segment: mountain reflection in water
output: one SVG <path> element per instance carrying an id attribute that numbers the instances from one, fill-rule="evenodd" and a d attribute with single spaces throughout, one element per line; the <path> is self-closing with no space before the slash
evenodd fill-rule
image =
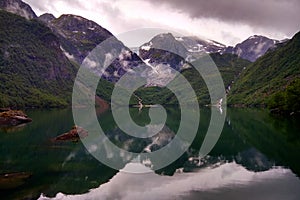
<path id="1" fill-rule="evenodd" d="M 152 160 L 143 156 L 137 157 L 122 157 L 122 155 L 112 155 L 108 150 L 106 156 L 117 156 L 122 164 L 121 172 L 110 168 L 98 162 L 85 148 L 82 143 L 63 142 L 53 143 L 51 139 L 64 132 L 68 131 L 73 124 L 71 110 L 27 111 L 28 115 L 33 118 L 33 122 L 10 133 L 0 130 L 0 136 L 1 152 L 0 156 L 1 174 L 15 172 L 29 172 L 33 175 L 23 185 L 11 190 L 0 190 L 0 195 L 6 199 L 18 199 L 22 198 L 33 199 L 47 199 L 52 197 L 56 199 L 181 199 L 274 199 L 299 199 L 300 183 L 299 179 L 300 169 L 298 162 L 300 155 L 300 143 L 298 119 L 284 119 L 271 117 L 266 111 L 253 109 L 228 109 L 225 125 L 220 138 L 213 150 L 205 158 L 199 159 L 198 151 L 206 134 L 211 114 L 210 109 L 201 109 L 201 115 L 198 132 L 194 141 L 189 149 L 173 163 L 159 170 L 154 171 L 150 170 L 157 164 Z M 108 139 L 119 147 L 136 152 L 144 152 L 155 151 L 167 144 L 174 136 L 178 129 L 180 120 L 180 108 L 167 107 L 168 116 L 167 121 L 161 133 L 145 139 L 135 138 L 123 133 L 116 125 L 110 111 L 99 114 L 98 120 Z M 130 112 L 134 121 L 141 126 L 147 125 L 150 121 L 146 108 L 140 114 L 136 108 L 132 108 Z M 143 174 L 128 174 L 123 171 L 129 168 L 147 168 L 149 173 Z M 90 151 L 96 151 L 102 147 L 97 146 L 90 146 Z"/>

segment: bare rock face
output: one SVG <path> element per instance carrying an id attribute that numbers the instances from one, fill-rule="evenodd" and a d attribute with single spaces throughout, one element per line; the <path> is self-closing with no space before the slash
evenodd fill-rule
<path id="1" fill-rule="evenodd" d="M 49 13 L 46 13 L 38 17 L 39 20 L 47 24 L 48 24 L 55 19 L 56 19 L 55 16 Z"/>
<path id="2" fill-rule="evenodd" d="M 27 116 L 23 111 L 17 110 L 7 110 L 9 111 L 0 112 L 0 125 L 9 126 L 14 126 L 30 122 L 33 120 Z"/>
<path id="3" fill-rule="evenodd" d="M 102 27 L 96 23 L 92 21 L 79 16 L 73 15 L 67 14 L 69 15 L 63 15 L 56 19 L 52 16 L 48 14 L 45 14 L 39 17 L 39 19 L 47 24 L 58 37 L 60 39 L 61 47 L 67 54 L 68 52 L 68 57 L 74 60 L 80 64 L 90 51 L 96 47 L 100 43 L 108 38 L 114 36 L 110 32 Z"/>
<path id="4" fill-rule="evenodd" d="M 184 58 L 186 58 L 188 53 L 187 49 L 184 46 L 181 42 L 177 41 L 175 37 L 170 33 L 165 33 L 167 34 L 160 34 L 151 39 L 149 42 L 142 45 L 139 50 L 139 55 L 143 60 L 147 60 L 148 62 L 149 63 L 155 66 L 161 63 L 169 64 L 172 68 L 176 70 L 180 70 L 181 69 L 184 62 Z"/>
<path id="5" fill-rule="evenodd" d="M 1 0 L 0 3 L 0 9 L 6 10 L 7 11 L 21 16 L 26 18 L 27 19 L 32 19 L 37 18 L 37 16 L 29 5 L 20 0 Z"/>
<path id="6" fill-rule="evenodd" d="M 68 59 L 74 61 L 80 65 L 83 61 L 93 49 L 97 47 L 99 44 L 108 39 L 110 44 L 116 51 L 116 52 L 120 52 L 116 59 L 112 61 L 111 65 L 106 71 L 103 75 L 105 79 L 112 82 L 116 82 L 119 78 L 129 70 L 134 68 L 140 65 L 140 64 L 144 64 L 140 58 L 120 41 L 113 36 L 108 30 L 99 25 L 95 22 L 79 16 L 68 14 L 63 15 L 57 18 L 50 14 L 44 14 L 39 17 L 39 20 L 46 24 L 53 32 L 59 39 L 60 43 L 60 48 L 65 54 Z M 95 71 L 96 75 L 98 73 Z"/>
<path id="7" fill-rule="evenodd" d="M 263 56 L 269 49 L 275 48 L 278 43 L 280 43 L 280 41 L 271 39 L 263 36 L 255 35 L 250 37 L 244 41 L 238 44 L 234 47 L 228 47 L 225 51 L 225 53 L 230 53 L 235 54 L 244 59 L 248 60 L 252 62 L 256 61 L 259 57 Z"/>

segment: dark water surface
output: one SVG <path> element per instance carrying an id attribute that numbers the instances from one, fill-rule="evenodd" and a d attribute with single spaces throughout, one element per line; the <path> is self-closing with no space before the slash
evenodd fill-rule
<path id="1" fill-rule="evenodd" d="M 110 168 L 102 164 L 89 154 L 81 142 L 54 142 L 50 139 L 70 130 L 74 123 L 71 110 L 57 110 L 27 111 L 33 122 L 20 128 L 0 128 L 0 174 L 19 172 L 31 173 L 29 179 L 24 179 L 18 186 L 7 188 L 0 182 L 0 193 L 1 199 L 126 199 L 296 199 L 300 199 L 300 129 L 299 118 L 286 119 L 271 117 L 265 110 L 245 109 L 228 109 L 225 125 L 219 141 L 209 155 L 199 160 L 198 154 L 210 120 L 211 113 L 209 109 L 202 109 L 198 133 L 191 147 L 177 161 L 162 169 L 144 174 L 131 174 Z M 99 121 L 108 138 L 118 146 L 125 147 L 130 151 L 139 152 L 149 148 L 154 151 L 164 145 L 165 141 L 154 144 L 151 139 L 139 140 L 126 136 L 115 124 L 111 112 L 99 113 Z M 168 117 L 163 134 L 169 137 L 173 137 L 179 127 L 180 117 L 180 110 L 172 107 L 167 109 Z M 138 125 L 145 125 L 150 122 L 147 109 L 143 109 L 141 113 L 133 107 L 130 114 Z M 142 161 L 138 158 L 122 158 L 123 168 L 145 167 L 146 160 Z M 148 166 L 156 164 L 148 160 Z"/>

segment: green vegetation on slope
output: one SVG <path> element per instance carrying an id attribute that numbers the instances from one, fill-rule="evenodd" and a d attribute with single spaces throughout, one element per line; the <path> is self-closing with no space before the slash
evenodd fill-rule
<path id="1" fill-rule="evenodd" d="M 277 103 L 280 104 L 280 102 L 273 102 L 275 101 L 279 101 L 281 95 L 286 96 L 288 86 L 298 77 L 300 77 L 300 33 L 298 33 L 285 45 L 281 46 L 274 50 L 267 53 L 252 64 L 242 73 L 240 77 L 233 86 L 231 91 L 229 94 L 228 103 L 233 105 L 256 106 L 266 106 L 270 101 L 270 107 L 275 108 Z M 284 104 L 290 104 L 289 100 L 286 99 Z M 285 106 L 291 107 L 288 105 L 280 105 Z"/>
<path id="2" fill-rule="evenodd" d="M 250 63 L 249 61 L 239 58 L 235 55 L 229 54 L 225 54 L 221 55 L 217 53 L 215 54 L 211 54 L 211 57 L 217 66 L 220 72 L 223 79 L 225 88 L 231 85 L 232 81 L 234 81 L 245 67 L 247 67 Z M 178 104 L 177 98 L 175 96 L 168 88 L 150 87 L 144 87 L 146 88 L 141 88 L 136 91 L 136 95 L 143 99 L 143 104 Z M 199 104 L 202 105 L 210 104 L 210 97 L 205 83 L 203 79 L 197 70 L 193 68 L 190 68 L 182 70 L 182 74 L 188 81 L 190 83 L 196 94 Z M 136 98 L 132 97 L 132 103 L 137 102 Z"/>
<path id="3" fill-rule="evenodd" d="M 293 112 L 297 112 L 300 113 L 300 78 L 296 78 L 295 80 L 288 85 L 284 91 L 281 91 L 277 92 L 270 97 L 268 102 L 267 103 L 268 107 L 275 113 L 289 114 Z"/>
<path id="4" fill-rule="evenodd" d="M 111 100 L 112 92 L 114 88 L 114 84 L 102 78 L 99 81 L 98 86 L 96 92 L 97 96 L 98 96 L 104 100 L 108 102 L 112 101 Z"/>
<path id="5" fill-rule="evenodd" d="M 68 60 L 60 48 L 60 41 L 51 30 L 42 23 L 36 20 L 27 20 L 21 17 L 4 11 L 0 11 L 0 93 L 1 97 L 0 102 L 0 107 L 59 107 L 68 105 L 71 101 L 71 94 L 74 80 L 78 66 Z M 236 79 L 241 72 L 249 63 L 248 61 L 241 59 L 234 55 L 228 54 L 212 54 L 211 56 L 220 70 L 226 89 Z M 142 98 L 144 104 L 178 104 L 177 100 L 174 94 L 168 88 L 150 87 L 138 89 L 135 93 L 138 97 Z M 193 68 L 182 70 L 183 76 L 187 79 L 196 93 L 200 105 L 210 104 L 210 98 L 205 84 L 200 74 Z M 112 83 L 101 79 L 97 90 L 97 94 L 106 101 L 110 101 L 112 91 L 114 87 Z M 130 104 L 138 104 L 138 98 L 133 94 Z M 179 88 L 183 86 L 178 85 Z"/>
<path id="6" fill-rule="evenodd" d="M 4 11 L 0 11 L 0 97 L 0 107 L 58 107 L 65 106 L 70 102 L 73 83 L 77 69 L 65 56 L 61 50 L 59 42 L 57 38 L 48 27 L 36 20 L 27 20 L 24 18 Z"/>

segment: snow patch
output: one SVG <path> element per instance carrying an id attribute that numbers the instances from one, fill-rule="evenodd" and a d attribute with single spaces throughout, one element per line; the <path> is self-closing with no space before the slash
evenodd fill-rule
<path id="1" fill-rule="evenodd" d="M 78 16 L 74 16 L 74 18 L 80 21 L 83 21 L 83 18 Z"/>
<path id="2" fill-rule="evenodd" d="M 92 60 L 87 57 L 84 61 L 84 65 L 91 69 L 93 69 L 97 67 L 97 63 L 96 62 Z"/>
<path id="3" fill-rule="evenodd" d="M 212 40 L 207 40 L 208 43 L 212 45 L 224 48 L 226 46 L 224 45 L 219 43 Z"/>
<path id="4" fill-rule="evenodd" d="M 171 81 L 175 78 L 175 74 L 172 68 L 167 64 L 158 64 L 150 71 L 148 72 L 147 77 L 147 86 L 158 86 L 163 87 L 165 86 Z"/>
<path id="5" fill-rule="evenodd" d="M 105 56 L 105 60 L 103 66 L 106 67 L 110 65 L 113 61 L 113 56 L 114 58 L 113 54 L 109 53 L 106 53 Z"/>
<path id="6" fill-rule="evenodd" d="M 150 61 L 150 59 L 145 59 L 147 60 L 143 60 L 146 65 L 151 67 L 156 73 L 159 73 L 155 70 L 157 69 L 149 63 Z"/>
<path id="7" fill-rule="evenodd" d="M 121 59 L 121 61 L 125 59 L 131 59 L 132 55 L 130 51 L 126 49 L 123 48 L 119 56 L 118 57 L 120 61 Z"/>
<path id="8" fill-rule="evenodd" d="M 256 39 L 257 37 L 255 34 L 254 36 L 251 36 L 247 39 Z"/>
<path id="9" fill-rule="evenodd" d="M 243 52 L 241 48 L 238 48 L 236 54 L 240 57 L 242 53 Z"/>
<path id="10" fill-rule="evenodd" d="M 266 46 L 266 43 L 264 42 L 261 43 L 260 42 L 254 50 L 255 54 L 257 54 L 257 55 L 262 53 L 263 48 Z"/>
<path id="11" fill-rule="evenodd" d="M 64 50 L 62 46 L 60 46 L 60 48 L 68 59 L 71 60 L 75 60 L 74 56 L 70 54 L 65 50 Z"/>
<path id="12" fill-rule="evenodd" d="M 114 73 L 114 77 L 119 77 L 118 71 L 114 71 L 113 75 Z"/>
<path id="13" fill-rule="evenodd" d="M 178 41 L 183 41 L 185 40 L 181 37 L 176 37 L 174 38 Z"/>
<path id="14" fill-rule="evenodd" d="M 152 43 L 151 41 L 147 46 L 147 44 L 142 46 L 141 49 L 147 51 L 149 51 L 151 48 L 153 44 Z"/>
<path id="15" fill-rule="evenodd" d="M 190 52 L 193 53 L 203 52 L 206 47 L 202 46 L 204 45 L 198 44 L 197 45 L 187 50 Z"/>
<path id="16" fill-rule="evenodd" d="M 174 79 L 176 74 L 174 69 L 169 66 L 171 65 L 167 64 L 160 64 L 150 63 L 150 59 L 145 59 L 147 60 L 143 60 L 143 61 L 149 68 L 145 70 L 144 74 L 141 75 L 147 79 L 147 83 L 146 87 L 153 86 L 165 87 L 168 83 Z"/>

